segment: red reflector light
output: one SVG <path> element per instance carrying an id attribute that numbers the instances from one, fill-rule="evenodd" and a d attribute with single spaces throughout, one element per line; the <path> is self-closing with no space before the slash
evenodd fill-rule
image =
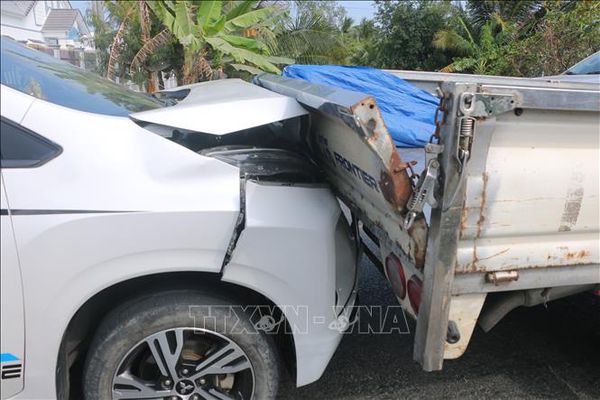
<path id="1" fill-rule="evenodd" d="M 408 282 L 408 295 L 411 306 L 416 314 L 418 314 L 421 300 L 422 286 L 422 281 L 414 274 Z"/>
<path id="2" fill-rule="evenodd" d="M 404 299 L 406 295 L 406 280 L 403 267 L 398 257 L 392 253 L 387 256 L 385 263 L 386 274 L 394 292 L 399 299 Z"/>

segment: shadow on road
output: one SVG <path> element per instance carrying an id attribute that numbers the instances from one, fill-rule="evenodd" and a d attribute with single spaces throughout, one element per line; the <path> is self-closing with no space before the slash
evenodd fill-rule
<path id="1" fill-rule="evenodd" d="M 313 384 L 296 389 L 289 379 L 281 389 L 281 399 L 336 399 L 461 398 L 544 398 L 600 399 L 600 300 L 589 293 L 530 308 L 516 309 L 487 334 L 477 329 L 465 354 L 459 359 L 445 362 L 443 371 L 426 373 L 412 360 L 413 334 L 351 334 L 345 336 L 322 378 Z M 362 304 L 377 305 L 397 305 L 386 281 L 374 267 L 363 260 L 360 273 L 360 296 Z M 409 328 L 414 332 L 414 323 L 409 320 Z"/>

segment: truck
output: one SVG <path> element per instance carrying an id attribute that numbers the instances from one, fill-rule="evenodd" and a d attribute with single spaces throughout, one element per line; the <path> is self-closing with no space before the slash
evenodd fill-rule
<path id="1" fill-rule="evenodd" d="M 531 306 L 600 287 L 599 170 L 600 86 L 592 83 L 398 71 L 391 72 L 440 98 L 431 139 L 422 149 L 396 149 L 373 96 L 270 74 L 257 75 L 252 83 L 234 79 L 198 83 L 161 92 L 152 97 L 131 91 L 2 37 L 1 99 L 2 347 L 2 399 L 58 398 L 63 399 L 271 399 L 277 396 L 278 382 L 286 368 L 299 387 L 320 378 L 353 316 L 357 298 L 357 260 L 364 253 L 385 274 L 398 301 L 416 321 L 413 357 L 427 372 L 441 369 L 445 360 L 462 356 L 477 324 L 487 331 L 517 306 Z"/>

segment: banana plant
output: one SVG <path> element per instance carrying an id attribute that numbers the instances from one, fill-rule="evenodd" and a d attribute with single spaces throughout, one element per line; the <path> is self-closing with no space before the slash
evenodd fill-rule
<path id="1" fill-rule="evenodd" d="M 259 2 L 254 0 L 232 1 L 178 1 L 160 0 L 147 2 L 149 6 L 165 26 L 184 48 L 184 56 L 183 79 L 185 84 L 195 82 L 200 78 L 211 78 L 206 75 L 212 75 L 212 69 L 208 59 L 208 54 L 214 54 L 222 62 L 230 60 L 229 65 L 239 70 L 244 70 L 254 73 L 265 71 L 275 73 L 281 72 L 276 65 L 292 63 L 291 59 L 271 56 L 269 47 L 255 35 L 259 28 L 263 29 L 271 24 L 279 11 L 275 6 L 257 8 Z"/>

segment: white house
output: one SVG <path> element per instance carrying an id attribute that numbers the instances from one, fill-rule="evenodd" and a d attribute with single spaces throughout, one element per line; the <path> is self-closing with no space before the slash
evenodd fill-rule
<path id="1" fill-rule="evenodd" d="M 79 9 L 74 9 L 69 1 L 0 1 L 1 15 L 1 34 L 35 47 L 45 47 L 56 50 L 63 50 L 78 49 L 82 51 L 93 51 L 93 44 L 92 35 Z"/>

